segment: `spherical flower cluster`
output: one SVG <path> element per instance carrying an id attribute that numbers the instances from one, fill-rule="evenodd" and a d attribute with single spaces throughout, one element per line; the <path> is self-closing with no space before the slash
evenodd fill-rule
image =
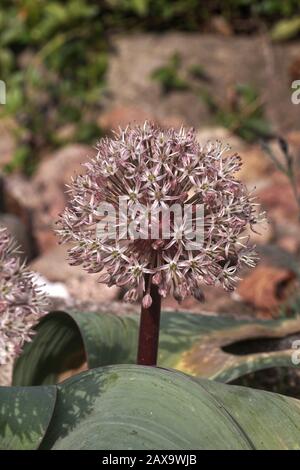
<path id="1" fill-rule="evenodd" d="M 28 271 L 20 260 L 15 245 L 10 236 L 5 228 L 0 228 L 0 331 L 0 365 L 4 365 L 19 354 L 25 341 L 29 341 L 33 333 L 32 328 L 36 323 L 40 317 L 46 313 L 44 309 L 46 304 L 44 295 L 41 293 L 34 280 L 34 274 Z"/>
<path id="2" fill-rule="evenodd" d="M 252 228 L 260 219 L 254 199 L 245 186 L 236 177 L 242 161 L 238 155 L 225 156 L 228 149 L 219 142 L 202 145 L 197 142 L 194 131 L 182 128 L 178 131 L 171 129 L 166 131 L 146 122 L 143 126 L 129 127 L 114 134 L 113 138 L 101 139 L 97 146 L 97 155 L 86 164 L 86 173 L 73 179 L 69 187 L 70 202 L 58 222 L 61 242 L 72 242 L 74 247 L 69 250 L 70 264 L 81 265 L 90 273 L 100 273 L 99 282 L 128 287 L 124 300 L 135 301 L 143 295 L 143 304 L 147 309 L 151 304 L 150 286 L 154 284 L 163 298 L 170 292 L 179 301 L 191 294 L 199 300 L 203 299 L 201 285 L 220 285 L 231 291 L 238 279 L 237 274 L 242 265 L 254 266 L 256 261 L 255 251 L 245 230 Z M 115 227 L 119 229 L 117 237 L 112 237 L 109 231 L 103 236 L 97 236 L 97 227 L 103 219 L 103 213 L 99 213 L 99 206 L 105 202 L 118 210 L 120 199 L 127 201 L 128 210 L 127 217 L 132 218 L 131 208 L 138 203 L 144 207 L 144 212 L 150 219 L 149 230 L 154 223 L 159 224 L 158 237 L 145 236 L 125 238 L 122 233 L 124 226 L 124 213 L 117 216 Z M 201 244 L 197 243 L 192 244 L 188 234 L 186 217 L 179 225 L 172 217 L 169 237 L 163 237 L 160 230 L 162 223 L 161 209 L 166 209 L 174 203 L 191 207 L 202 206 L 203 239 Z M 196 223 L 197 213 L 192 210 L 192 228 Z"/>

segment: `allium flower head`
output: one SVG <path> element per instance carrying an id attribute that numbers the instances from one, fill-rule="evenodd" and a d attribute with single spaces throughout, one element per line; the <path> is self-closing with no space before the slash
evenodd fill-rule
<path id="1" fill-rule="evenodd" d="M 256 259 L 254 247 L 250 245 L 246 230 L 258 222 L 257 209 L 252 196 L 235 176 L 241 165 L 240 157 L 235 154 L 231 156 L 224 155 L 228 149 L 219 142 L 202 145 L 197 142 L 194 131 L 182 128 L 178 131 L 171 129 L 166 131 L 146 122 L 143 126 L 129 127 L 114 134 L 114 138 L 104 138 L 97 144 L 97 156 L 86 164 L 86 173 L 75 178 L 69 187 L 70 203 L 60 218 L 58 231 L 62 242 L 73 242 L 74 247 L 69 250 L 70 264 L 81 265 L 90 273 L 100 273 L 99 283 L 129 287 L 124 300 L 135 301 L 143 295 L 144 307 L 151 305 L 150 285 L 155 284 L 163 297 L 171 292 L 178 301 L 191 294 L 201 301 L 203 297 L 200 285 L 221 285 L 230 291 L 238 280 L 237 273 L 243 265 L 254 266 Z M 196 224 L 198 215 L 193 208 L 200 204 L 203 208 L 203 244 L 190 242 L 187 217 L 183 217 L 181 224 L 171 217 L 169 237 L 163 237 L 161 229 L 163 222 L 161 211 L 175 204 L 191 207 L 192 229 Z M 140 238 L 123 236 L 126 225 L 123 213 L 118 212 L 120 197 L 127 203 L 128 212 L 124 215 L 134 219 L 134 206 L 140 204 L 145 210 L 141 217 L 151 221 L 145 230 L 140 223 Z M 104 203 L 114 207 L 118 215 L 113 228 L 118 235 L 112 237 L 109 231 L 102 237 L 97 236 L 97 227 L 103 220 L 103 213 L 99 213 L 99 205 Z M 158 236 L 154 238 L 148 235 L 155 224 L 158 228 Z"/>
<path id="2" fill-rule="evenodd" d="M 0 365 L 4 365 L 19 354 L 25 341 L 29 341 L 33 333 L 32 328 L 36 323 L 40 317 L 46 313 L 44 309 L 46 303 L 43 295 L 35 284 L 34 278 L 34 274 L 27 270 L 24 265 L 20 260 L 15 245 L 10 236 L 5 228 L 0 228 Z"/>

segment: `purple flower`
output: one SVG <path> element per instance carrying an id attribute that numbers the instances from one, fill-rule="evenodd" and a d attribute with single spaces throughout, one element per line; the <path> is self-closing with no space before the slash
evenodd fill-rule
<path id="1" fill-rule="evenodd" d="M 263 215 L 258 213 L 254 198 L 236 177 L 241 165 L 241 158 L 235 154 L 231 156 L 224 155 L 228 149 L 219 142 L 202 145 L 196 140 L 194 131 L 182 128 L 178 131 L 171 129 L 166 131 L 146 122 L 143 127 L 128 127 L 110 138 L 102 139 L 97 146 L 97 156 L 86 165 L 86 175 L 77 176 L 69 186 L 70 202 L 60 218 L 58 232 L 62 242 L 72 242 L 74 246 L 69 252 L 70 263 L 76 265 L 81 264 L 90 273 L 101 273 L 99 281 L 112 285 L 125 286 L 129 289 L 125 296 L 126 301 L 135 301 L 143 295 L 143 306 L 148 309 L 151 304 L 150 288 L 152 284 L 158 285 L 160 295 L 165 296 L 170 292 L 179 301 L 192 294 L 199 300 L 203 300 L 201 285 L 221 285 L 227 290 L 232 290 L 238 279 L 238 272 L 243 265 L 254 266 L 257 258 L 246 231 L 262 219 Z M 169 233 L 163 232 L 165 220 L 164 211 L 175 205 L 190 208 L 189 216 L 184 215 L 180 221 L 172 215 L 169 220 Z M 198 226 L 199 215 L 195 208 L 202 206 L 202 243 L 191 241 L 190 235 Z M 99 206 L 105 203 L 113 209 L 114 221 L 110 225 L 106 214 L 99 212 Z M 97 236 L 97 227 L 105 220 L 109 227 L 101 236 Z M 126 214 L 120 212 L 120 197 L 126 204 Z M 133 231 L 131 223 L 138 222 L 138 231 Z M 129 237 L 123 237 L 129 223 Z M 139 214 L 135 207 L 143 207 Z"/>
<path id="2" fill-rule="evenodd" d="M 30 341 L 31 337 L 33 333 L 32 329 L 40 317 L 46 313 L 44 309 L 46 304 L 44 296 L 36 285 L 34 278 L 34 274 L 28 271 L 18 256 L 15 245 L 10 236 L 5 228 L 0 228 L 0 262 L 1 266 L 0 273 L 0 365 L 4 365 L 19 354 L 25 341 Z"/>

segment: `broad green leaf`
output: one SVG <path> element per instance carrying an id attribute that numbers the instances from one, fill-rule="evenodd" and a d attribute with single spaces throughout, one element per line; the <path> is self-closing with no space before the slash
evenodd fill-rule
<path id="1" fill-rule="evenodd" d="M 84 356 L 81 347 L 82 346 L 80 334 L 77 326 L 73 319 L 67 314 L 60 311 L 55 314 L 50 314 L 42 320 L 38 327 L 37 333 L 32 342 L 25 345 L 24 352 L 20 359 L 17 360 L 14 375 L 14 385 L 35 385 L 55 383 L 57 375 L 63 369 L 65 362 L 68 369 L 68 361 L 76 361 L 78 353 L 80 362 L 84 361 Z"/>
<path id="2" fill-rule="evenodd" d="M 300 317 L 270 321 L 248 321 L 218 316 L 206 316 L 187 313 L 162 313 L 158 362 L 160 366 L 177 369 L 195 376 L 213 379 L 224 382 L 229 382 L 251 372 L 278 366 L 293 367 L 292 360 L 291 340 L 286 350 L 252 353 L 241 355 L 225 352 L 224 347 L 239 341 L 260 338 L 281 338 L 300 332 Z M 37 329 L 37 333 L 32 343 L 27 344 L 22 355 L 16 363 L 14 374 L 14 385 L 35 385 L 53 383 L 63 376 L 64 372 L 73 369 L 75 374 L 87 360 L 86 367 L 92 368 L 106 365 L 135 363 L 136 355 L 139 317 L 135 315 L 120 316 L 92 313 L 75 313 L 53 312 L 43 319 Z"/>
<path id="3" fill-rule="evenodd" d="M 300 401 L 293 398 L 289 398 L 282 395 L 268 392 L 260 391 L 245 387 L 227 386 L 212 381 L 206 382 L 198 380 L 199 382 L 207 391 L 213 395 L 220 406 L 227 410 L 235 421 L 245 432 L 255 448 L 262 450 L 272 450 L 281 449 L 300 450 L 300 445 L 299 435 L 300 431 Z"/>
<path id="4" fill-rule="evenodd" d="M 56 397 L 56 386 L 51 386 L 45 387 L 0 387 L 0 450 L 33 450 L 38 448 L 50 422 L 53 413 Z"/>
<path id="5" fill-rule="evenodd" d="M 71 450 L 160 449 L 178 450 L 199 449 L 232 449 L 236 450 L 255 449 L 300 449 L 300 401 L 272 393 L 225 385 L 202 379 L 196 379 L 175 371 L 148 367 L 120 365 L 91 370 L 71 378 L 58 386 L 58 397 L 53 418 L 41 446 L 42 449 Z"/>
<path id="6" fill-rule="evenodd" d="M 84 373 L 70 379 L 58 386 L 58 401 L 51 425 L 41 448 L 64 449 L 96 449 L 193 449 L 202 448 L 247 449 L 252 448 L 229 416 L 217 406 L 214 399 L 194 381 L 187 376 L 164 370 L 134 366 L 112 366 L 102 369 L 95 369 Z"/>
<path id="7" fill-rule="evenodd" d="M 13 381 L 15 385 L 34 385 L 55 383 L 57 376 L 67 370 L 79 367 L 86 359 L 90 368 L 106 365 L 121 363 L 134 363 L 136 354 L 138 326 L 138 317 L 120 317 L 112 315 L 101 315 L 94 313 L 78 313 L 68 314 L 64 312 L 53 312 L 42 319 L 37 329 L 37 333 L 32 342 L 25 345 L 24 352 L 16 362 Z"/>
<path id="8" fill-rule="evenodd" d="M 300 449 L 300 401 L 277 394 L 240 387 L 226 385 L 212 381 L 192 377 L 174 370 L 132 365 L 115 365 L 86 371 L 55 386 L 29 387 L 0 387 L 0 450 L 14 449 L 93 450 L 138 449 L 177 450 L 216 449 L 237 450 L 266 449 L 271 450 Z"/>

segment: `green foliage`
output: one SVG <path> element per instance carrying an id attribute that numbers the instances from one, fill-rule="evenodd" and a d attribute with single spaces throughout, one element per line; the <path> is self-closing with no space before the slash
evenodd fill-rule
<path id="1" fill-rule="evenodd" d="M 204 67 L 202 65 L 198 64 L 193 64 L 189 69 L 189 73 L 191 76 L 191 77 L 200 81 L 210 82 L 210 78 L 207 74 Z"/>
<path id="2" fill-rule="evenodd" d="M 83 0 L 69 0 L 63 3 L 53 0 L 48 2 L 27 0 L 21 4 L 17 2 L 2 2 L 0 9 L 1 24 L 0 35 L 0 76 L 7 84 L 7 104 L 3 109 L 3 113 L 13 116 L 17 120 L 18 130 L 16 137 L 18 144 L 17 152 L 7 170 L 21 169 L 30 175 L 34 169 L 39 152 L 59 146 L 57 135 L 64 125 L 72 123 L 74 127 L 72 140 L 85 141 L 100 134 L 100 128 L 94 123 L 100 108 L 101 94 L 103 90 L 107 59 L 107 41 L 104 37 L 102 22 L 98 19 L 102 9 L 97 5 Z"/>
<path id="3" fill-rule="evenodd" d="M 218 106 L 216 113 L 216 121 L 225 127 L 226 127 L 247 141 L 251 142 L 257 140 L 257 138 L 267 138 L 271 136 L 271 128 L 268 122 L 264 117 L 264 108 L 259 95 L 253 87 L 247 84 L 236 85 L 233 94 L 233 98 L 231 102 L 224 106 Z"/>
<path id="4" fill-rule="evenodd" d="M 247 321 L 226 317 L 211 317 L 181 312 L 181 313 L 162 313 L 160 336 L 158 364 L 163 367 L 172 368 L 194 375 L 224 382 L 229 382 L 251 372 L 274 367 L 292 367 L 291 348 L 263 353 L 254 351 L 243 355 L 236 355 L 222 350 L 226 345 L 248 339 L 266 336 L 274 338 L 279 338 L 300 331 L 300 317 L 275 321 Z M 14 373 L 14 385 L 40 385 L 56 383 L 60 376 L 70 369 L 78 369 L 86 360 L 88 368 L 117 364 L 134 364 L 136 359 L 139 317 L 135 315 L 118 316 L 106 314 L 53 312 L 42 319 L 32 342 L 25 345 L 23 353 L 16 363 Z"/>
<path id="5" fill-rule="evenodd" d="M 0 449 L 18 449 L 89 450 L 137 449 L 176 450 L 203 449 L 226 450 L 293 450 L 300 449 L 300 401 L 267 392 L 226 385 L 202 379 L 197 379 L 173 370 L 131 365 L 117 365 L 91 370 L 75 376 L 56 386 L 0 388 L 1 401 L 0 414 Z"/>
<path id="6" fill-rule="evenodd" d="M 204 102 L 216 123 L 227 128 L 238 135 L 245 140 L 250 142 L 262 138 L 269 138 L 272 134 L 271 127 L 264 116 L 264 107 L 259 95 L 253 86 L 246 84 L 238 84 L 234 86 L 231 95 L 231 99 L 224 103 L 216 99 L 209 85 L 214 83 L 212 79 L 201 64 L 193 64 L 187 71 L 183 68 L 180 54 L 175 52 L 169 59 L 165 65 L 158 68 L 151 74 L 151 78 L 159 83 L 163 94 L 167 94 L 176 91 L 189 91 Z"/>
<path id="7" fill-rule="evenodd" d="M 238 84 L 233 89 L 231 99 L 224 103 L 217 100 L 207 88 L 198 88 L 195 92 L 199 99 L 206 104 L 215 122 L 227 128 L 245 140 L 249 142 L 255 141 L 259 138 L 268 138 L 272 136 L 271 126 L 264 116 L 264 106 L 257 91 L 253 87 L 248 84 Z"/>
<path id="8" fill-rule="evenodd" d="M 181 76 L 180 72 L 181 62 L 181 57 L 176 51 L 170 58 L 166 65 L 158 68 L 152 73 L 152 78 L 160 84 L 163 93 L 167 94 L 173 91 L 184 91 L 190 88 L 186 80 Z"/>
<path id="9" fill-rule="evenodd" d="M 206 22 L 214 15 L 222 15 L 235 25 L 235 21 L 238 24 L 240 20 L 252 19 L 264 20 L 268 22 L 273 22 L 284 17 L 290 17 L 299 12 L 299 4 L 298 0 L 229 0 L 225 1 L 220 0 L 215 0 L 212 2 L 207 2 L 196 0 L 107 0 L 107 4 L 113 9 L 112 17 L 115 18 L 119 15 L 120 21 L 127 22 L 132 25 L 136 25 L 137 19 L 142 20 L 142 26 L 148 29 L 175 28 L 185 30 L 199 30 L 199 26 Z"/>
<path id="10" fill-rule="evenodd" d="M 271 450 L 300 449 L 300 401 L 282 395 L 219 383 L 196 377 L 201 375 L 219 380 L 233 380 L 249 372 L 269 368 L 275 365 L 291 366 L 291 350 L 235 356 L 223 351 L 222 347 L 240 339 L 268 336 L 276 338 L 299 331 L 299 317 L 276 321 L 247 321 L 226 317 L 213 317 L 184 313 L 163 313 L 160 338 L 159 362 L 164 368 L 133 366 L 136 354 L 139 317 L 135 315 L 118 316 L 105 314 L 53 312 L 42 319 L 32 342 L 27 344 L 14 372 L 14 387 L 0 387 L 0 449 L 106 450 L 117 449 L 176 449 L 180 450 L 197 449 Z M 57 384 L 71 369 L 76 373 L 85 361 L 90 369 Z M 188 375 L 170 368 L 178 368 L 193 375 Z"/>
<path id="11" fill-rule="evenodd" d="M 57 394 L 55 385 L 46 387 L 0 387 L 0 450 L 34 450 L 38 448 L 46 431 L 53 414 Z"/>

